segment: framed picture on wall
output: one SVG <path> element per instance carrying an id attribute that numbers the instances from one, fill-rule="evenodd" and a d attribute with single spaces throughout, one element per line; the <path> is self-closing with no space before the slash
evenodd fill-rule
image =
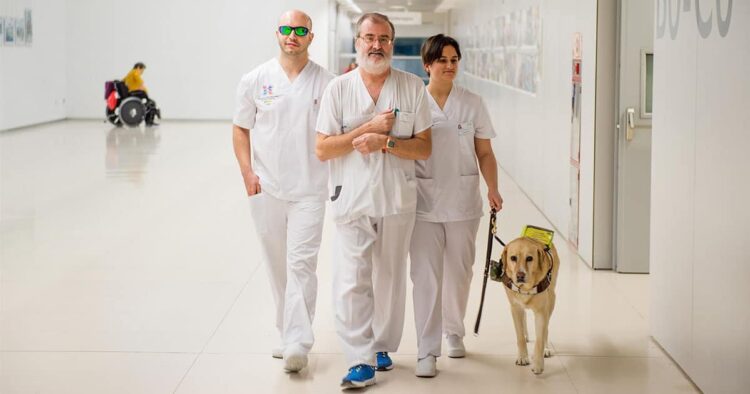
<path id="1" fill-rule="evenodd" d="M 15 19 L 7 17 L 5 19 L 5 30 L 4 41 L 6 46 L 10 46 L 14 45 L 15 39 Z"/>
<path id="2" fill-rule="evenodd" d="M 3 46 L 5 41 L 5 18 L 1 16 L 0 17 L 0 46 Z"/>
<path id="3" fill-rule="evenodd" d="M 33 42 L 33 32 L 32 13 L 32 9 L 24 9 L 25 34 L 26 42 L 29 47 Z"/>
<path id="4" fill-rule="evenodd" d="M 15 42 L 16 46 L 24 46 L 26 42 L 25 39 L 25 24 L 23 19 L 21 18 L 17 18 L 15 22 L 16 34 L 15 38 Z"/>

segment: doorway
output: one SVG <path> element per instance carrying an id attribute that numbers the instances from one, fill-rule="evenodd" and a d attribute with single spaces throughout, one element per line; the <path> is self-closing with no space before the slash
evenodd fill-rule
<path id="1" fill-rule="evenodd" d="M 630 273 L 649 273 L 651 150 L 651 119 L 652 115 L 654 18 L 655 4 L 650 0 L 619 0 L 618 7 L 617 61 L 615 105 L 617 118 L 616 131 L 615 166 L 614 259 L 614 268 L 617 272 Z"/>

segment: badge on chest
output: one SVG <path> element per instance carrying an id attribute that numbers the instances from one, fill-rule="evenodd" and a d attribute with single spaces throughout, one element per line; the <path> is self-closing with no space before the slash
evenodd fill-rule
<path id="1" fill-rule="evenodd" d="M 275 94 L 275 90 L 273 85 L 269 84 L 266 85 L 262 85 L 262 89 L 260 93 L 259 101 L 265 105 L 271 105 L 277 101 L 281 96 Z"/>
<path id="2" fill-rule="evenodd" d="M 473 122 L 469 121 L 467 122 L 462 122 L 458 123 L 457 128 L 458 133 L 461 135 L 474 132 L 474 127 Z"/>

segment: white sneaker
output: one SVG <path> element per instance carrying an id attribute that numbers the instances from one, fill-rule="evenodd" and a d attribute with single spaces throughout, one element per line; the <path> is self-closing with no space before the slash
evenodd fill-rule
<path id="1" fill-rule="evenodd" d="M 283 348 L 279 348 L 281 347 L 272 349 L 272 354 L 271 352 L 272 357 L 278 359 L 282 359 L 283 357 Z"/>
<path id="2" fill-rule="evenodd" d="M 308 362 L 308 358 L 306 354 L 292 353 L 284 356 L 284 369 L 289 372 L 295 373 L 298 372 L 307 366 Z"/>
<path id="3" fill-rule="evenodd" d="M 453 358 L 461 358 L 465 357 L 466 353 L 465 347 L 463 342 L 463 338 L 455 334 L 451 334 L 446 337 L 447 341 L 447 353 L 448 357 Z"/>
<path id="4" fill-rule="evenodd" d="M 415 374 L 418 377 L 436 377 L 436 357 L 432 355 L 429 355 L 426 357 L 418 360 L 416 369 Z"/>

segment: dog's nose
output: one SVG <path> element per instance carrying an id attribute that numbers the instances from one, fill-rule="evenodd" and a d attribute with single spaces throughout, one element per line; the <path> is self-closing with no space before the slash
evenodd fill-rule
<path id="1" fill-rule="evenodd" d="M 517 275 L 517 282 L 522 283 L 526 282 L 525 281 L 525 273 L 523 272 L 518 272 Z"/>

